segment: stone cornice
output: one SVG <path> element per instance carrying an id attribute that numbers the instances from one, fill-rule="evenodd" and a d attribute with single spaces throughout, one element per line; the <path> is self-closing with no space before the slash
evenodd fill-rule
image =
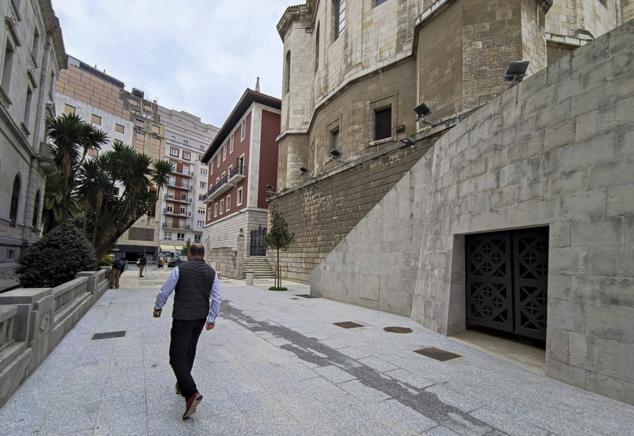
<path id="1" fill-rule="evenodd" d="M 307 0 L 305 4 L 294 5 L 287 8 L 279 21 L 277 25 L 277 29 L 280 36 L 283 40 L 286 33 L 291 24 L 298 19 L 303 18 L 311 17 L 314 13 L 316 0 Z"/>
<path id="2" fill-rule="evenodd" d="M 59 69 L 67 69 L 67 57 L 64 44 L 62 32 L 59 20 L 56 16 L 52 6 L 51 0 L 39 0 L 40 7 L 48 36 L 51 38 L 52 44 L 55 52 L 57 63 Z"/>

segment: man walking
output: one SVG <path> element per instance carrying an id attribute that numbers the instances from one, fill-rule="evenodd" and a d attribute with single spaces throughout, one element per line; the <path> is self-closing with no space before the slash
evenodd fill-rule
<path id="1" fill-rule="evenodd" d="M 221 302 L 220 283 L 216 273 L 204 260 L 204 247 L 199 244 L 193 244 L 189 247 L 188 260 L 173 269 L 156 297 L 153 316 L 157 318 L 161 316 L 162 309 L 171 293 L 175 290 L 170 348 L 169 350 L 170 362 L 176 377 L 176 393 L 185 397 L 186 405 L 183 419 L 187 419 L 194 414 L 198 405 L 203 398 L 198 391 L 191 374 L 195 357 L 198 340 L 204 326 L 209 330 L 215 328 L 215 321 L 220 309 Z"/>
<path id="2" fill-rule="evenodd" d="M 114 260 L 113 265 L 112 263 L 109 285 L 110 289 L 116 288 L 117 290 L 119 287 L 119 280 L 121 275 L 124 271 L 125 267 L 125 261 L 121 258 Z"/>
<path id="3" fill-rule="evenodd" d="M 147 263 L 147 259 L 145 255 L 141 255 L 139 259 L 139 264 L 138 262 L 139 268 L 139 276 L 140 278 L 144 277 L 143 274 L 143 272 Z"/>

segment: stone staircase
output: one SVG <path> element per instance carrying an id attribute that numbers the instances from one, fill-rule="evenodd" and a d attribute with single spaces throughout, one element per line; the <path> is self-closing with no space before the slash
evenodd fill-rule
<path id="1" fill-rule="evenodd" d="M 249 271 L 254 273 L 254 279 L 270 279 L 275 278 L 274 272 L 266 257 L 264 256 L 253 256 L 245 258 L 243 278 L 246 278 L 246 272 Z"/>

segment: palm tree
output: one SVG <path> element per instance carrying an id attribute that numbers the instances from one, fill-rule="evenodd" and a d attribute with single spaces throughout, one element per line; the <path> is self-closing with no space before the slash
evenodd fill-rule
<path id="1" fill-rule="evenodd" d="M 95 246 L 99 224 L 100 213 L 105 200 L 107 200 L 113 195 L 114 189 L 114 182 L 110 173 L 110 169 L 109 154 L 100 155 L 95 158 L 84 162 L 79 171 L 76 195 L 83 201 L 84 207 L 83 230 L 87 236 L 87 227 L 88 217 L 91 211 L 94 213 L 92 236 L 93 245 Z"/>
<path id="2" fill-rule="evenodd" d="M 106 133 L 96 128 L 92 124 L 84 122 L 80 117 L 74 114 L 64 114 L 56 118 L 47 117 L 47 132 L 53 143 L 53 148 L 58 169 L 61 173 L 63 196 L 61 221 L 69 219 L 70 209 L 76 174 L 91 150 L 98 151 L 107 141 Z"/>

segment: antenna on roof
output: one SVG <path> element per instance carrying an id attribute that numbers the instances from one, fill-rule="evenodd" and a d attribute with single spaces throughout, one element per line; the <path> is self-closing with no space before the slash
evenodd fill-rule
<path id="1" fill-rule="evenodd" d="M 255 90 L 256 92 L 260 92 L 260 77 L 257 77 L 256 85 Z"/>

